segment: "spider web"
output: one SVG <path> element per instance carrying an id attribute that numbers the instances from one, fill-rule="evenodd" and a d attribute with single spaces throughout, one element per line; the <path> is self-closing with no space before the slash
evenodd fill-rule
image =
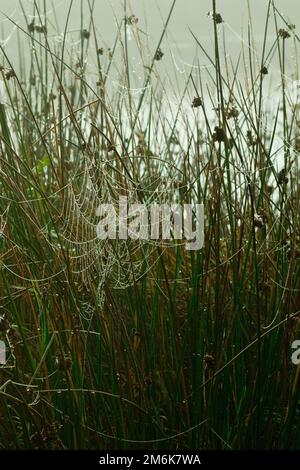
<path id="1" fill-rule="evenodd" d="M 94 284 L 97 278 L 97 292 L 98 302 L 102 306 L 105 298 L 104 286 L 107 281 L 112 289 L 124 289 L 132 285 L 140 279 L 144 272 L 151 268 L 151 263 L 155 262 L 156 243 L 148 240 L 120 240 L 100 239 L 97 235 L 97 228 L 99 221 L 97 210 L 100 205 L 107 204 L 118 205 L 120 194 L 126 195 L 129 204 L 139 202 L 139 192 L 134 182 L 121 179 L 118 184 L 112 175 L 111 168 L 112 164 L 109 160 L 103 161 L 85 154 L 83 161 L 83 167 L 66 187 L 62 199 L 62 209 L 58 218 L 60 239 L 64 250 L 68 253 L 68 258 L 70 262 L 70 267 L 76 278 L 86 285 Z"/>

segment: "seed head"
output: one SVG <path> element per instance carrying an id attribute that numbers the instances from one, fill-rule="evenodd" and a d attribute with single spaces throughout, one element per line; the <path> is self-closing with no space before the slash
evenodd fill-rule
<path id="1" fill-rule="evenodd" d="M 279 37 L 280 37 L 284 40 L 290 38 L 290 34 L 287 30 L 283 29 L 281 29 L 278 31 Z"/>
<path id="2" fill-rule="evenodd" d="M 214 132 L 212 137 L 214 142 L 224 142 L 226 137 L 226 135 L 224 129 L 221 127 L 217 126 L 214 128 Z"/>
<path id="3" fill-rule="evenodd" d="M 288 183 L 288 177 L 286 175 L 286 171 L 284 167 L 278 174 L 277 176 L 278 178 L 278 184 L 281 185 Z"/>
<path id="4" fill-rule="evenodd" d="M 211 17 L 216 24 L 219 24 L 223 23 L 223 19 L 220 13 L 214 13 L 213 11 L 208 13 L 208 16 Z"/>
<path id="5" fill-rule="evenodd" d="M 28 24 L 28 30 L 31 34 L 32 33 L 35 31 L 35 22 L 33 19 L 32 22 Z"/>
<path id="6" fill-rule="evenodd" d="M 8 71 L 5 76 L 6 79 L 9 80 L 12 78 L 16 77 L 15 71 L 11 69 L 11 70 Z"/>
<path id="7" fill-rule="evenodd" d="M 201 98 L 200 97 L 196 97 L 193 99 L 192 106 L 192 107 L 197 108 L 197 107 L 201 107 L 203 104 L 203 102 Z"/>
<path id="8" fill-rule="evenodd" d="M 126 19 L 126 22 L 127 24 L 132 26 L 133 25 L 137 24 L 139 20 L 134 14 L 130 16 Z"/>
<path id="9" fill-rule="evenodd" d="M 251 130 L 248 130 L 246 134 L 247 139 L 247 143 L 249 147 L 254 146 L 257 144 L 258 140 L 254 138 L 254 137 Z"/>
<path id="10" fill-rule="evenodd" d="M 47 33 L 47 29 L 45 25 L 38 25 L 34 27 L 34 30 L 38 33 L 42 34 L 46 34 Z"/>
<path id="11" fill-rule="evenodd" d="M 153 381 L 152 375 L 150 374 L 148 375 L 144 378 L 145 385 L 150 386 L 152 385 Z"/>
<path id="12" fill-rule="evenodd" d="M 164 54 L 160 48 L 158 48 L 155 54 L 155 59 L 156 61 L 160 61 L 164 55 Z"/>
<path id="13" fill-rule="evenodd" d="M 62 355 L 64 356 L 57 356 L 55 360 L 56 365 L 59 370 L 70 370 L 72 367 L 72 360 L 71 356 L 67 355 Z"/>
<path id="14" fill-rule="evenodd" d="M 214 363 L 214 357 L 212 355 L 208 354 L 206 354 L 203 359 L 203 362 L 206 369 L 213 369 Z"/>
<path id="15" fill-rule="evenodd" d="M 89 39 L 90 37 L 90 33 L 87 29 L 83 29 L 81 32 L 82 39 Z"/>
<path id="16" fill-rule="evenodd" d="M 232 106 L 227 112 L 227 119 L 236 118 L 237 118 L 239 114 L 239 110 L 234 106 Z"/>

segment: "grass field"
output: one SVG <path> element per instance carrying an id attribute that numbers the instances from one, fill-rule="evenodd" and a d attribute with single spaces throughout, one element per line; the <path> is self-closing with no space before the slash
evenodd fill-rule
<path id="1" fill-rule="evenodd" d="M 212 1 L 210 22 L 214 40 L 214 52 L 211 56 L 202 45 L 201 32 L 191 31 L 191 37 L 208 67 L 198 67 L 196 61 L 180 93 L 161 78 L 159 70 L 168 53 L 166 33 L 177 0 L 172 1 L 159 42 L 153 45 L 125 1 L 113 48 L 99 43 L 93 10 L 95 1 L 86 0 L 76 44 L 70 50 L 68 40 L 69 20 L 59 43 L 51 42 L 45 2 L 35 3 L 32 22 L 24 10 L 24 27 L 16 23 L 19 51 L 11 58 L 0 45 L 3 92 L 0 115 L 0 338 L 7 346 L 7 364 L 0 368 L 0 449 L 299 449 L 300 435 L 299 368 L 291 362 L 291 344 L 300 337 L 300 234 L 299 179 L 300 119 L 297 89 L 299 40 L 296 30 L 276 8 L 276 2 L 266 0 L 263 47 L 256 48 L 250 13 L 248 31 L 237 62 L 233 62 L 227 47 L 224 25 L 229 12 L 222 11 L 222 2 Z M 97 240 L 97 206 L 103 202 L 116 202 L 121 194 L 133 202 L 203 203 L 205 212 L 205 244 L 200 251 L 188 251 L 178 242 Z M 136 88 L 130 49 L 133 41 L 140 61 L 143 87 Z M 272 65 L 279 75 L 279 87 L 271 86 Z M 91 74 L 88 58 L 92 57 L 96 67 Z M 117 91 L 109 76 L 118 76 Z"/>

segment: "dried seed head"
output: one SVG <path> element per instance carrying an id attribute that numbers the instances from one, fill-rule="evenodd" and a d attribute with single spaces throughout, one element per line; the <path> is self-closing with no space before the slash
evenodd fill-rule
<path id="1" fill-rule="evenodd" d="M 214 358 L 213 356 L 209 354 L 205 354 L 204 359 L 203 357 L 203 362 L 206 369 L 213 369 L 214 363 Z"/>
<path id="2" fill-rule="evenodd" d="M 134 25 L 138 23 L 139 20 L 134 14 L 132 15 L 127 18 L 126 19 L 126 23 L 129 25 Z"/>
<path id="3" fill-rule="evenodd" d="M 34 27 L 34 30 L 39 33 L 41 34 L 45 34 L 47 33 L 47 29 L 45 25 L 38 25 Z"/>
<path id="4" fill-rule="evenodd" d="M 43 430 L 40 432 L 36 432 L 31 435 L 30 436 L 29 438 L 32 446 L 36 449 L 43 449 L 45 444 L 47 440 L 46 435 L 45 437 L 44 432 Z"/>
<path id="5" fill-rule="evenodd" d="M 281 185 L 288 183 L 288 177 L 287 177 L 285 168 L 283 168 L 278 174 L 277 176 L 278 180 L 278 184 Z"/>
<path id="6" fill-rule="evenodd" d="M 89 39 L 90 37 L 90 33 L 87 29 L 83 29 L 81 32 L 82 39 Z"/>
<path id="7" fill-rule="evenodd" d="M 8 71 L 5 76 L 6 79 L 9 80 L 12 78 L 16 77 L 15 71 L 11 69 L 11 70 Z"/>
<path id="8" fill-rule="evenodd" d="M 239 110 L 235 107 L 237 106 L 235 106 L 231 107 L 227 112 L 226 115 L 227 119 L 236 118 L 237 118 L 239 114 Z"/>
<path id="9" fill-rule="evenodd" d="M 31 23 L 28 24 L 28 30 L 31 34 L 32 33 L 35 31 L 35 23 L 34 18 Z"/>
<path id="10" fill-rule="evenodd" d="M 263 66 L 261 70 L 261 74 L 263 75 L 267 75 L 268 74 L 268 70 L 266 66 Z"/>
<path id="11" fill-rule="evenodd" d="M 98 54 L 99 55 L 103 55 L 104 53 L 104 48 L 98 48 L 97 52 Z"/>
<path id="12" fill-rule="evenodd" d="M 223 23 L 223 19 L 220 13 L 215 13 L 212 11 L 208 13 L 208 16 L 211 17 L 216 24 L 220 24 Z"/>
<path id="13" fill-rule="evenodd" d="M 254 146 L 258 143 L 258 139 L 254 137 L 251 130 L 248 130 L 246 134 L 247 142 L 247 143 L 249 147 Z"/>
<path id="14" fill-rule="evenodd" d="M 58 356 L 55 358 L 55 362 L 58 369 L 63 371 L 64 370 L 70 370 L 72 367 L 72 360 L 71 356 L 67 355 L 63 355 L 65 356 Z"/>
<path id="15" fill-rule="evenodd" d="M 224 129 L 222 127 L 216 126 L 214 129 L 213 137 L 213 141 L 216 142 L 224 142 L 226 138 L 226 135 Z"/>
<path id="16" fill-rule="evenodd" d="M 62 425 L 60 422 L 56 421 L 54 421 L 54 422 L 50 424 L 48 430 L 47 428 L 47 433 L 50 438 L 55 439 L 60 431 L 62 427 Z"/>
<path id="17" fill-rule="evenodd" d="M 152 385 L 153 381 L 152 375 L 150 374 L 148 375 L 144 378 L 145 385 L 150 386 Z"/>
<path id="18" fill-rule="evenodd" d="M 280 37 L 284 40 L 290 38 L 290 34 L 287 30 L 283 29 L 280 29 L 278 32 L 279 37 Z"/>
<path id="19" fill-rule="evenodd" d="M 164 55 L 164 54 L 160 48 L 158 48 L 155 54 L 155 59 L 156 61 L 160 61 Z"/>
<path id="20" fill-rule="evenodd" d="M 200 97 L 196 97 L 193 99 L 192 106 L 192 107 L 196 108 L 202 106 L 203 104 L 203 102 L 201 98 Z"/>

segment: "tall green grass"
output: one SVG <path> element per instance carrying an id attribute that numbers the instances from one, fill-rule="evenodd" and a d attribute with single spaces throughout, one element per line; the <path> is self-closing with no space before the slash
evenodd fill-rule
<path id="1" fill-rule="evenodd" d="M 24 9 L 24 27 L 11 21 L 18 31 L 20 54 L 10 58 L 2 46 L 2 78 L 6 93 L 5 104 L 0 104 L 0 245 L 1 339 L 7 341 L 9 361 L 0 371 L 0 449 L 130 449 L 134 448 L 161 449 L 299 449 L 299 369 L 290 363 L 291 345 L 299 333 L 299 121 L 299 104 L 290 92 L 290 83 L 298 79 L 298 69 L 288 65 L 288 58 L 298 51 L 299 35 L 276 8 L 276 2 L 267 1 L 263 48 L 256 47 L 251 22 L 237 62 L 232 62 L 226 41 L 226 11 L 222 12 L 222 2 L 212 1 L 211 25 L 215 51 L 211 57 L 203 45 L 198 30 L 190 33 L 208 67 L 194 66 L 183 87 L 163 82 L 161 68 L 168 52 L 166 33 L 177 0 L 173 1 L 158 44 L 149 43 L 125 0 L 123 18 L 118 18 L 116 40 L 110 49 L 99 42 L 93 0 L 82 2 L 81 28 L 74 46 L 69 45 L 71 3 L 60 47 L 51 40 L 45 2 L 35 3 L 30 19 Z M 152 202 L 205 203 L 205 244 L 201 251 L 189 252 L 182 245 L 105 243 L 95 240 L 95 205 L 98 200 L 117 201 L 121 194 L 135 202 Z M 132 39 L 140 57 L 142 76 L 137 83 L 132 70 Z M 274 92 L 268 78 L 277 65 L 281 87 Z M 23 60 L 22 49 L 29 51 L 30 61 Z M 96 69 L 89 65 L 93 56 Z"/>

